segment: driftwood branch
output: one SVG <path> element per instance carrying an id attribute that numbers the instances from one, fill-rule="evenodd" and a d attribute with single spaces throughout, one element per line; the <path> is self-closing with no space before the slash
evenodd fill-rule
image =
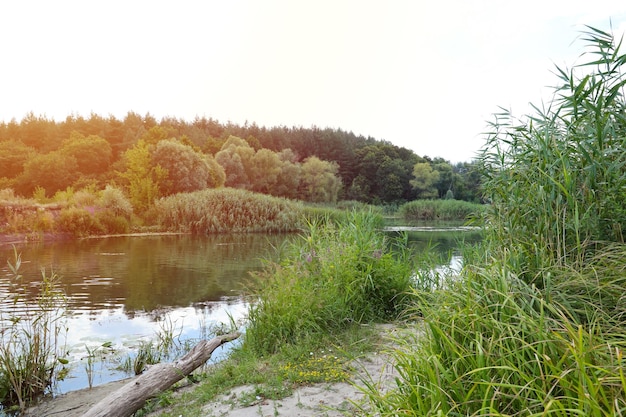
<path id="1" fill-rule="evenodd" d="M 239 331 L 225 335 L 216 337 L 208 341 L 204 340 L 197 344 L 187 355 L 172 363 L 163 363 L 155 365 L 143 374 L 112 393 L 100 401 L 84 414 L 83 417 L 128 417 L 141 408 L 147 400 L 154 397 L 188 375 L 203 364 L 210 358 L 213 351 L 224 343 L 234 340 L 240 336 Z"/>

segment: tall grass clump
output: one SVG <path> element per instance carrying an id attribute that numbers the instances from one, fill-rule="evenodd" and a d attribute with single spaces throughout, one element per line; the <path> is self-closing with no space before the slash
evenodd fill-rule
<path id="1" fill-rule="evenodd" d="M 259 354 L 276 353 L 282 346 L 301 343 L 316 337 L 335 334 L 354 324 L 396 319 L 406 307 L 411 284 L 412 268 L 406 242 L 391 242 L 378 228 L 382 218 L 369 212 L 351 212 L 348 222 L 336 223 L 329 221 L 309 224 L 308 232 L 286 250 L 283 261 L 267 265 L 264 271 L 256 275 L 258 299 L 249 310 L 249 325 L 246 332 L 244 346 Z"/>
<path id="2" fill-rule="evenodd" d="M 626 413 L 626 381 L 623 374 L 625 341 L 621 335 L 606 335 L 598 328 L 581 326 L 558 304 L 546 302 L 540 290 L 520 279 L 504 265 L 496 263 L 489 267 L 466 274 L 464 281 L 450 281 L 448 290 L 429 295 L 419 303 L 419 314 L 424 317 L 424 328 L 412 336 L 397 340 L 399 348 L 392 352 L 398 376 L 395 386 L 387 393 L 380 393 L 374 383 L 365 381 L 364 390 L 370 400 L 368 404 L 381 416 L 573 416 L 617 416 Z"/>
<path id="3" fill-rule="evenodd" d="M 51 386 L 59 367 L 65 362 L 62 339 L 63 334 L 66 330 L 65 323 L 66 305 L 64 295 L 58 288 L 58 277 L 54 274 L 46 274 L 44 270 L 35 302 L 25 300 L 19 272 L 22 258 L 15 252 L 15 262 L 8 262 L 11 280 L 10 291 L 2 295 L 2 310 L 0 314 L 0 322 L 2 326 L 0 350 L 0 403 L 6 408 L 17 406 L 21 410 L 25 409 L 27 403 L 46 392 Z"/>
<path id="4" fill-rule="evenodd" d="M 606 242 L 624 242 L 624 230 L 626 226 L 626 177 L 624 165 L 626 158 L 626 127 L 623 67 L 626 56 L 620 52 L 621 41 L 616 43 L 611 34 L 590 27 L 583 35 L 589 46 L 583 57 L 589 58 L 571 69 L 556 67 L 559 84 L 554 88 L 555 96 L 553 102 L 546 106 L 534 106 L 535 113 L 522 120 L 517 120 L 508 112 L 497 114 L 482 154 L 485 176 L 484 186 L 491 201 L 490 230 L 494 239 L 504 247 L 517 250 L 519 266 L 526 280 L 535 281 L 537 273 L 547 265 L 581 265 Z"/>
<path id="5" fill-rule="evenodd" d="M 171 230 L 190 232 L 200 234 L 208 233 L 241 232 L 287 232 L 297 230 L 301 225 L 301 208 L 300 204 L 286 199 L 269 196 L 239 189 L 225 188 L 210 189 L 189 193 L 181 193 L 158 200 L 154 206 L 159 217 L 159 223 Z"/>
<path id="6" fill-rule="evenodd" d="M 559 80 L 552 103 L 537 108 L 525 120 L 516 120 L 507 112 L 497 115 L 483 152 L 485 194 L 491 204 L 485 215 L 486 238 L 481 253 L 475 252 L 466 261 L 461 275 L 427 297 L 421 294 L 413 315 L 424 317 L 424 327 L 416 337 L 398 341 L 402 348 L 393 353 L 399 374 L 395 388 L 386 394 L 380 392 L 367 380 L 364 388 L 372 406 L 380 416 L 414 415 L 485 416 L 626 416 L 626 383 L 623 352 L 626 347 L 626 300 L 624 296 L 626 247 L 623 232 L 626 222 L 626 125 L 623 68 L 626 58 L 611 34 L 590 27 L 582 34 L 588 45 L 584 61 L 570 70 L 556 68 Z"/>
<path id="7" fill-rule="evenodd" d="M 455 220 L 464 221 L 468 220 L 472 217 L 478 216 L 484 212 L 485 206 L 460 200 L 446 199 L 444 200 L 417 200 L 406 203 L 399 207 L 398 212 L 403 219 L 410 221 L 414 221 L 425 220 L 429 221 L 436 220 Z"/>

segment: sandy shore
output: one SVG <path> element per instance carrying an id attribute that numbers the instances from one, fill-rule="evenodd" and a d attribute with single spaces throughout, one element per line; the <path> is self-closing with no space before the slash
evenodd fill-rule
<path id="1" fill-rule="evenodd" d="M 244 386 L 238 387 L 204 406 L 204 416 L 256 417 L 261 416 L 289 416 L 302 417 L 325 416 L 332 417 L 337 416 L 352 415 L 353 403 L 363 402 L 364 396 L 359 387 L 363 378 L 371 380 L 383 390 L 392 385 L 397 374 L 388 352 L 393 346 L 393 340 L 398 334 L 399 330 L 391 325 L 380 326 L 384 342 L 376 351 L 356 360 L 351 364 L 354 371 L 350 382 L 316 384 L 299 388 L 290 396 L 277 401 L 258 398 L 256 402 L 242 406 L 239 398 L 248 397 L 254 392 L 254 386 Z M 24 416 L 30 417 L 80 417 L 91 407 L 110 393 L 126 384 L 130 380 L 124 380 L 88 389 L 72 392 L 43 402 L 29 409 Z M 163 413 L 163 409 L 149 414 L 150 417 L 156 417 Z M 180 396 L 182 391 L 194 388 L 191 386 L 182 388 L 173 396 Z"/>

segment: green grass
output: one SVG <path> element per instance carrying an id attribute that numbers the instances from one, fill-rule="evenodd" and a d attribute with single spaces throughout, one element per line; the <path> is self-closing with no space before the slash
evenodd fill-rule
<path id="1" fill-rule="evenodd" d="M 287 232 L 297 230 L 301 223 L 301 204 L 284 199 L 232 188 L 221 188 L 178 194 L 158 200 L 155 204 L 155 211 L 158 215 L 158 223 L 167 229 L 200 234 L 211 233 L 270 232 Z"/>
<path id="2" fill-rule="evenodd" d="M 336 333 L 355 323 L 395 320 L 407 305 L 413 270 L 406 241 L 392 241 L 378 230 L 383 218 L 370 212 L 351 212 L 349 222 L 336 224 L 331 221 L 309 224 L 309 230 L 287 250 L 283 262 L 268 264 L 266 270 L 257 275 L 257 285 L 254 289 L 256 301 L 249 311 L 249 321 L 244 346 L 260 354 L 275 353 L 287 344 L 297 344 L 319 334 Z"/>
<path id="3" fill-rule="evenodd" d="M 541 292 L 518 278 L 503 265 L 494 262 L 490 268 L 466 274 L 464 281 L 449 282 L 449 288 L 425 299 L 419 305 L 419 315 L 423 316 L 425 331 L 412 339 L 398 341 L 400 348 L 393 353 L 400 376 L 394 390 L 383 395 L 370 385 L 366 391 L 380 416 L 410 415 L 419 416 L 437 415 L 462 416 L 524 416 L 535 415 L 568 416 L 574 415 L 597 416 L 621 415 L 626 409 L 625 382 L 622 375 L 623 363 L 622 352 L 626 345 L 624 338 L 604 333 L 600 327 L 579 325 L 559 304 L 548 303 Z"/>
<path id="4" fill-rule="evenodd" d="M 486 244 L 466 253 L 462 275 L 452 278 L 433 293 L 419 293 L 413 316 L 423 318 L 424 332 L 410 341 L 398 340 L 399 348 L 393 353 L 400 376 L 394 389 L 381 394 L 371 382 L 365 381 L 363 389 L 378 416 L 626 416 L 626 383 L 623 352 L 626 347 L 623 287 L 626 250 L 622 231 L 626 223 L 625 196 L 626 125 L 623 69 L 626 59 L 610 34 L 590 27 L 583 35 L 593 56 L 573 70 L 556 68 L 561 84 L 556 87 L 555 101 L 518 122 L 507 112 L 497 115 L 482 158 L 486 177 L 485 190 L 491 203 L 485 215 Z"/>
<path id="5" fill-rule="evenodd" d="M 3 309 L 0 313 L 0 322 L 2 326 L 0 350 L 0 401 L 5 409 L 17 408 L 23 411 L 29 402 L 44 394 L 52 385 L 61 365 L 68 362 L 63 358 L 64 352 L 61 337 L 66 330 L 65 323 L 66 305 L 64 295 L 58 288 L 58 277 L 54 274 L 48 274 L 43 271 L 36 303 L 27 305 L 23 299 L 20 270 L 21 258 L 16 251 L 14 262 L 8 262 L 11 292 L 2 296 Z"/>

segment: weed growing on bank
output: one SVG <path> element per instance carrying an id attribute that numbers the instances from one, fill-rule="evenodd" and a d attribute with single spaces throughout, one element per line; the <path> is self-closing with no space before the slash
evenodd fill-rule
<path id="1" fill-rule="evenodd" d="M 249 349 L 261 355 L 275 353 L 285 345 L 298 344 L 324 334 L 335 334 L 354 324 L 390 321 L 398 318 L 407 306 L 409 298 L 408 293 L 412 285 L 413 267 L 405 236 L 403 241 L 392 242 L 379 228 L 381 217 L 370 212 L 355 212 L 349 215 L 349 221 L 342 223 L 330 222 L 310 223 L 308 231 L 286 251 L 284 260 L 280 263 L 268 264 L 266 269 L 256 276 L 257 286 L 253 289 L 259 297 L 249 310 L 249 321 L 244 342 L 244 349 Z"/>
<path id="2" fill-rule="evenodd" d="M 590 27 L 583 35 L 593 56 L 574 70 L 556 68 L 562 85 L 557 86 L 555 103 L 516 123 L 508 113 L 498 114 L 483 155 L 486 191 L 491 204 L 486 214 L 486 244 L 466 256 L 462 273 L 430 295 L 417 294 L 414 316 L 424 318 L 424 333 L 408 342 L 398 340 L 399 349 L 392 353 L 400 375 L 393 390 L 384 394 L 366 380 L 364 389 L 376 414 L 382 416 L 617 416 L 626 415 L 626 379 L 624 375 L 626 342 L 626 304 L 623 296 L 626 248 L 624 241 L 626 175 L 624 171 L 626 129 L 623 66 L 626 61 L 612 35 Z"/>
<path id="3" fill-rule="evenodd" d="M 25 304 L 23 294 L 24 289 L 20 282 L 20 268 L 22 260 L 16 250 L 13 262 L 7 261 L 10 273 L 11 292 L 2 296 L 2 302 L 5 306 L 0 314 L 0 322 L 2 326 L 0 349 L 0 402 L 7 410 L 16 407 L 20 410 L 24 410 L 28 402 L 45 393 L 51 386 L 60 367 L 67 362 L 64 358 L 65 353 L 62 341 L 66 328 L 64 319 L 66 312 L 66 304 L 64 295 L 58 288 L 58 277 L 54 274 L 48 274 L 43 270 L 36 304 Z"/>

